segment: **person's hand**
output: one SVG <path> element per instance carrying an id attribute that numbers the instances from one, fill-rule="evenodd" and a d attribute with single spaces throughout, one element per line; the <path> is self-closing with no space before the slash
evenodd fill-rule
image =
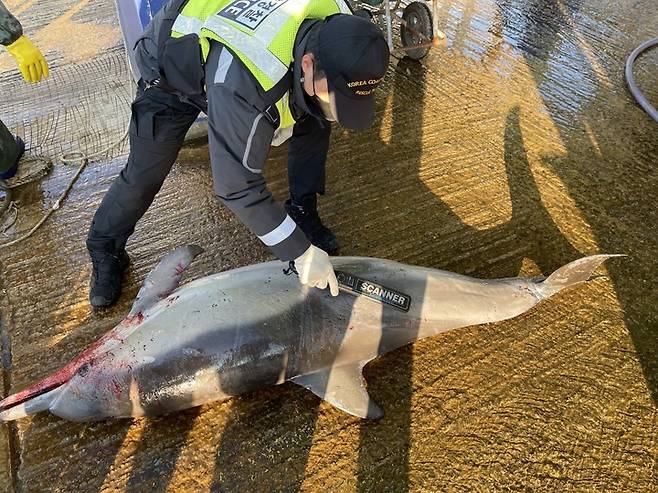
<path id="1" fill-rule="evenodd" d="M 8 51 L 15 59 L 18 65 L 20 71 L 24 79 L 28 82 L 34 83 L 38 82 L 43 78 L 48 77 L 49 73 L 48 67 L 45 58 L 39 49 L 34 45 L 30 39 L 23 35 L 13 43 L 7 46 Z"/>
<path id="2" fill-rule="evenodd" d="M 295 259 L 294 263 L 299 276 L 299 279 L 302 284 L 323 289 L 329 285 L 332 296 L 337 296 L 339 293 L 338 283 L 332 265 L 326 252 L 312 245 L 301 255 Z"/>

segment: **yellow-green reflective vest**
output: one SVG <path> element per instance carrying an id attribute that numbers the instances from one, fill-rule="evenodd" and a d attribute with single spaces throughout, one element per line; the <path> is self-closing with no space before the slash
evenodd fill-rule
<path id="1" fill-rule="evenodd" d="M 208 40 L 216 40 L 228 47 L 237 55 L 255 77 L 264 90 L 268 91 L 285 76 L 293 59 L 293 53 L 295 38 L 300 26 L 305 19 L 314 18 L 321 19 L 336 13 L 352 13 L 344 0 L 189 0 L 174 22 L 171 35 L 177 37 L 193 33 L 199 36 L 204 62 L 208 56 L 210 45 Z M 279 129 L 290 127 L 295 123 L 288 104 L 288 92 L 276 104 L 280 117 Z"/>

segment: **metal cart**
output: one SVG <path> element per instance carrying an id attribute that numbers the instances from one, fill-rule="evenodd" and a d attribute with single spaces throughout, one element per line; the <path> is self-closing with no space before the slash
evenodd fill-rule
<path id="1" fill-rule="evenodd" d="M 350 6 L 355 14 L 377 23 L 387 33 L 387 39 L 391 52 L 403 52 L 412 59 L 419 60 L 425 57 L 432 46 L 438 45 L 440 39 L 445 37 L 437 28 L 437 14 L 438 0 L 417 1 L 401 0 L 348 0 Z M 393 43 L 393 24 L 399 25 L 399 32 L 402 48 L 395 49 Z"/>

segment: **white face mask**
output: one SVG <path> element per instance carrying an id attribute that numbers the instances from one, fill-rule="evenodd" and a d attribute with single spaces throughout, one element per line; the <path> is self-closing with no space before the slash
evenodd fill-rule
<path id="1" fill-rule="evenodd" d="M 325 101 L 319 98 L 316 94 L 315 99 L 318 104 L 319 105 L 325 119 L 331 122 L 337 121 L 333 111 L 331 103 Z"/>
<path id="2" fill-rule="evenodd" d="M 336 113 L 334 110 L 335 104 L 332 104 L 334 100 L 330 92 L 328 92 L 330 100 L 330 102 L 328 102 L 319 97 L 315 85 L 315 77 L 313 77 L 312 82 L 314 98 L 317 103 L 318 104 L 325 119 L 331 122 L 337 122 Z M 315 64 L 313 61 L 313 69 L 315 72 Z"/>

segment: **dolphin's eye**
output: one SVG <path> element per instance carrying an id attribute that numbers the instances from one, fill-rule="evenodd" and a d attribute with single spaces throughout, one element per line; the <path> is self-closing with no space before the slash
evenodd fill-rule
<path id="1" fill-rule="evenodd" d="M 90 366 L 90 364 L 89 363 L 85 363 L 77 370 L 77 374 L 82 377 L 86 376 L 87 372 L 88 373 Z"/>

